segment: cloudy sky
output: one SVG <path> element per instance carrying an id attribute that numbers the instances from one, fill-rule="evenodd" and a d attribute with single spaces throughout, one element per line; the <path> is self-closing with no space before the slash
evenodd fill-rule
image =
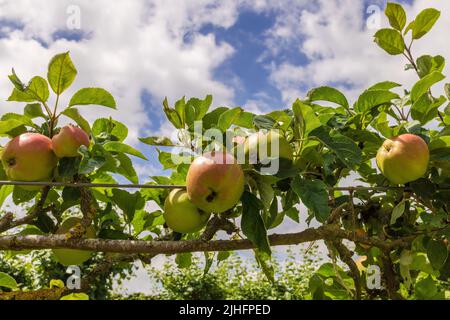
<path id="1" fill-rule="evenodd" d="M 295 98 L 304 96 L 309 89 L 317 86 L 330 85 L 340 88 L 353 101 L 363 89 L 379 81 L 390 80 L 402 83 L 408 87 L 417 80 L 413 72 L 403 72 L 403 58 L 388 56 L 372 42 L 377 28 L 386 26 L 387 22 L 382 15 L 386 1 L 340 0 L 179 0 L 0 0 L 0 96 L 2 113 L 14 110 L 18 105 L 6 102 L 12 87 L 7 78 L 12 66 L 23 80 L 36 75 L 46 76 L 47 63 L 53 55 L 69 50 L 78 71 L 78 77 L 62 102 L 67 102 L 71 93 L 84 86 L 101 86 L 113 93 L 118 103 L 118 111 L 87 106 L 80 111 L 90 120 L 103 116 L 111 116 L 127 124 L 130 129 L 129 142 L 144 150 L 151 160 L 147 162 L 136 161 L 142 181 L 146 181 L 148 176 L 161 173 L 154 150 L 147 146 L 138 144 L 137 137 L 171 133 L 171 128 L 164 119 L 161 102 L 166 95 L 171 103 L 183 96 L 198 98 L 213 93 L 214 105 L 241 106 L 251 111 L 264 113 L 274 109 L 289 106 Z M 411 0 L 403 2 L 410 18 L 426 7 L 435 7 L 443 12 L 433 32 L 412 47 L 416 56 L 425 53 L 450 56 L 450 45 L 447 32 L 450 28 L 450 0 Z"/>

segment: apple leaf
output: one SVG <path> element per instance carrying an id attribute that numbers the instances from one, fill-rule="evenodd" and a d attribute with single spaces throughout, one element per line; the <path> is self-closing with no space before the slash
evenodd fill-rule
<path id="1" fill-rule="evenodd" d="M 63 114 L 75 121 L 77 125 L 87 133 L 89 134 L 91 133 L 91 129 L 88 121 L 82 117 L 77 108 L 67 108 L 61 113 Z"/>
<path id="2" fill-rule="evenodd" d="M 18 285 L 15 279 L 3 272 L 0 272 L 0 287 L 11 289 L 17 289 Z"/>
<path id="3" fill-rule="evenodd" d="M 270 117 L 263 115 L 258 115 L 260 116 L 256 116 L 253 118 L 253 122 L 256 128 L 261 129 L 266 129 L 268 130 L 273 129 L 277 122 Z"/>
<path id="4" fill-rule="evenodd" d="M 391 216 L 390 224 L 392 225 L 395 224 L 398 219 L 404 214 L 406 206 L 406 202 L 405 201 L 401 201 L 393 210 Z"/>
<path id="5" fill-rule="evenodd" d="M 175 146 L 173 142 L 168 138 L 167 137 L 151 136 L 153 137 L 139 138 L 139 141 L 141 141 L 141 142 L 151 146 L 167 146 L 172 147 L 170 146 Z"/>
<path id="6" fill-rule="evenodd" d="M 435 84 L 441 81 L 446 78 L 445 77 L 441 72 L 435 71 L 418 81 L 413 87 L 411 91 L 411 99 L 414 103 L 416 101 L 424 94 Z"/>
<path id="7" fill-rule="evenodd" d="M 179 268 L 181 269 L 190 267 L 192 264 L 192 253 L 180 253 L 176 255 L 175 261 L 178 267 Z"/>
<path id="8" fill-rule="evenodd" d="M 436 283 L 431 276 L 430 274 L 428 277 L 419 281 L 415 284 L 414 290 L 415 296 L 419 299 L 427 300 L 428 299 L 433 299 L 436 295 L 438 293 L 438 289 Z"/>
<path id="9" fill-rule="evenodd" d="M 120 164 L 117 168 L 118 173 L 125 177 L 126 178 L 131 182 L 136 184 L 140 183 L 136 172 L 133 166 L 133 164 L 130 158 L 123 153 L 118 153 L 115 157 L 119 160 Z"/>
<path id="10" fill-rule="evenodd" d="M 58 54 L 52 58 L 49 64 L 48 69 L 47 78 L 51 88 L 58 95 L 65 91 L 73 82 L 77 74 L 77 71 L 70 57 L 69 52 Z"/>
<path id="11" fill-rule="evenodd" d="M 414 23 L 412 26 L 412 39 L 419 39 L 429 32 L 439 18 L 441 12 L 433 8 L 427 8 L 419 13 L 414 21 Z"/>
<path id="12" fill-rule="evenodd" d="M 417 59 L 418 75 L 419 73 L 420 78 L 423 78 L 431 73 L 436 71 L 438 72 L 442 72 L 444 67 L 445 67 L 445 59 L 441 56 L 440 55 L 433 57 L 429 55 L 423 55 Z"/>
<path id="13" fill-rule="evenodd" d="M 271 250 L 268 239 L 266 227 L 260 213 L 263 208 L 263 205 L 259 199 L 255 196 L 249 192 L 245 191 L 242 198 L 243 211 L 241 221 L 241 229 L 244 234 L 260 251 L 270 255 L 271 254 Z"/>
<path id="14" fill-rule="evenodd" d="M 384 50 L 388 53 L 392 55 L 398 55 L 403 53 L 405 49 L 405 45 L 403 37 L 399 31 L 393 29 L 389 29 L 385 28 L 386 29 L 380 29 L 375 35 L 375 42 Z"/>
<path id="15" fill-rule="evenodd" d="M 239 107 L 232 109 L 226 111 L 219 116 L 217 127 L 223 132 L 224 132 L 233 125 L 236 120 L 240 115 L 243 111 L 243 109 Z"/>
<path id="16" fill-rule="evenodd" d="M 326 86 L 316 88 L 308 92 L 307 96 L 311 102 L 320 101 L 327 101 L 335 103 L 347 109 L 349 108 L 349 105 L 345 95 L 338 90 L 334 88 Z"/>
<path id="17" fill-rule="evenodd" d="M 10 196 L 14 189 L 14 186 L 10 185 L 2 185 L 0 189 L 0 208 L 2 207 L 6 199 Z"/>
<path id="18" fill-rule="evenodd" d="M 387 3 L 386 10 L 385 8 L 385 13 L 388 18 L 390 25 L 395 29 L 399 31 L 402 31 L 406 24 L 407 16 L 406 18 L 406 13 L 402 6 L 400 4 L 394 3 Z"/>
<path id="19" fill-rule="evenodd" d="M 77 105 L 99 105 L 111 108 L 116 110 L 116 103 L 114 98 L 109 92 L 104 89 L 100 88 L 83 88 L 76 92 L 72 97 L 69 103 L 69 107 Z"/>
<path id="20" fill-rule="evenodd" d="M 291 186 L 294 191 L 298 195 L 302 202 L 314 215 L 317 220 L 322 223 L 326 221 L 330 213 L 330 209 L 328 206 L 328 194 L 326 185 L 323 181 L 319 180 L 309 180 L 298 177 L 293 179 Z"/>
<path id="21" fill-rule="evenodd" d="M 448 100 L 443 96 L 436 98 L 431 98 L 429 94 L 426 92 L 415 102 L 411 108 L 411 115 L 412 119 L 420 121 L 421 124 L 425 124 L 434 119 L 438 114 L 438 110 L 440 106 L 444 104 Z"/>
<path id="22" fill-rule="evenodd" d="M 391 81 L 384 81 L 382 82 L 376 83 L 376 84 L 372 86 L 367 89 L 368 91 L 383 90 L 387 90 L 387 91 L 397 87 L 399 87 L 402 85 Z"/>
<path id="23" fill-rule="evenodd" d="M 120 142 L 124 141 L 128 134 L 128 129 L 125 125 L 118 121 L 114 120 L 110 118 L 100 118 L 94 121 L 92 128 L 92 134 L 98 137 L 105 135 L 109 136 L 109 140 L 116 140 Z"/>
<path id="24" fill-rule="evenodd" d="M 72 293 L 68 295 L 66 295 L 60 298 L 60 300 L 89 300 L 89 296 L 87 294 L 83 293 Z"/>
<path id="25" fill-rule="evenodd" d="M 23 102 L 33 102 L 37 101 L 42 102 L 46 102 L 49 97 L 49 91 L 47 81 L 41 77 L 37 76 L 33 77 L 27 87 L 22 91 L 21 91 L 16 88 L 14 88 L 12 93 L 8 99 L 8 101 Z"/>
<path id="26" fill-rule="evenodd" d="M 115 141 L 112 141 L 105 143 L 103 147 L 106 151 L 113 152 L 120 152 L 129 154 L 142 159 L 144 160 L 148 160 L 141 152 L 126 144 L 119 142 Z"/>
<path id="27" fill-rule="evenodd" d="M 316 129 L 310 133 L 310 137 L 315 137 L 327 146 L 331 150 L 335 153 L 338 158 L 349 168 L 354 169 L 361 164 L 362 160 L 362 153 L 361 149 L 357 146 L 353 140 L 335 131 L 327 129 L 325 127 L 321 127 Z"/>
<path id="28" fill-rule="evenodd" d="M 371 108 L 390 103 L 394 99 L 398 99 L 399 97 L 397 94 L 387 90 L 365 90 L 359 97 L 357 101 L 354 106 L 355 111 L 362 113 L 369 111 Z"/>
<path id="29" fill-rule="evenodd" d="M 442 240 L 429 240 L 427 246 L 427 255 L 430 262 L 432 266 L 435 270 L 439 270 L 445 263 L 447 259 L 448 255 L 448 252 L 447 247 Z"/>
<path id="30" fill-rule="evenodd" d="M 173 124 L 175 128 L 179 129 L 183 129 L 185 126 L 184 116 L 183 119 L 181 116 L 176 110 L 169 107 L 167 98 L 165 98 L 163 102 L 163 110 L 166 115 L 167 119 Z"/>
<path id="31" fill-rule="evenodd" d="M 136 210 L 140 210 L 144 208 L 145 204 L 145 200 L 144 199 L 139 192 L 131 193 L 124 190 L 118 189 L 112 189 L 112 199 L 117 206 L 123 211 L 126 216 L 128 222 L 131 222 L 133 220 Z"/>
<path id="32" fill-rule="evenodd" d="M 24 115 L 30 118 L 31 119 L 37 118 L 39 117 L 46 118 L 46 116 L 43 112 L 41 104 L 37 103 L 33 103 L 31 104 L 27 104 L 24 109 Z"/>
<path id="33" fill-rule="evenodd" d="M 295 126 L 294 127 L 298 134 L 300 138 L 306 138 L 309 134 L 309 133 L 318 128 L 322 126 L 320 120 L 313 111 L 312 107 L 304 103 L 297 99 L 293 104 L 292 108 L 294 115 Z"/>

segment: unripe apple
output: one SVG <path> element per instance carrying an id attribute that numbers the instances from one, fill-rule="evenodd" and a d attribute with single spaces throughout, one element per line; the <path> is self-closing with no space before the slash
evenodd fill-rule
<path id="1" fill-rule="evenodd" d="M 210 213 L 206 213 L 198 209 L 189 199 L 187 192 L 185 190 L 177 189 L 173 189 L 166 199 L 164 205 L 164 212 L 163 216 L 168 227 L 172 230 L 179 233 L 191 233 L 199 231 L 205 226 L 210 217 Z"/>
<path id="2" fill-rule="evenodd" d="M 386 140 L 378 151 L 376 159 L 377 164 L 380 170 L 388 180 L 395 184 L 403 184 L 414 181 L 424 176 L 427 170 L 430 156 L 428 147 L 425 141 L 419 136 L 412 134 L 404 134 L 399 136 Z"/>
<path id="3" fill-rule="evenodd" d="M 45 181 L 51 181 L 54 169 L 57 164 L 57 158 L 53 152 L 51 139 L 39 133 L 24 133 L 9 141 L 2 153 L 1 159 L 8 179 L 15 181 L 28 181 L 32 182 Z M 22 187 L 25 189 L 31 190 L 40 189 L 39 187 Z"/>
<path id="4" fill-rule="evenodd" d="M 259 163 L 267 164 L 268 158 L 276 158 L 288 160 L 293 161 L 293 151 L 291 146 L 287 140 L 276 131 L 271 130 L 265 133 L 261 131 L 253 134 L 248 137 L 245 143 L 245 153 L 246 161 L 251 160 L 253 163 L 255 159 Z"/>
<path id="5" fill-rule="evenodd" d="M 68 125 L 60 129 L 59 133 L 55 135 L 52 139 L 54 152 L 59 158 L 68 157 L 79 157 L 78 148 L 83 145 L 89 147 L 90 143 L 88 134 L 80 128 L 72 125 Z"/>
<path id="6" fill-rule="evenodd" d="M 74 249 L 52 249 L 53 253 L 57 261 L 61 264 L 65 266 L 76 265 L 80 265 L 86 261 L 91 257 L 92 253 L 91 251 L 87 251 Z M 73 227 L 81 221 L 81 219 L 77 217 L 70 217 L 64 221 L 58 229 L 56 233 L 60 235 L 65 234 Z M 95 230 L 93 226 L 89 226 L 86 231 L 85 238 L 95 238 L 96 234 Z"/>
<path id="7" fill-rule="evenodd" d="M 187 187 L 187 192 L 192 203 L 205 212 L 222 213 L 232 208 L 239 202 L 244 190 L 244 174 L 242 169 L 233 156 L 225 152 L 219 151 L 207 153 L 195 159 L 189 168 L 186 181 Z"/>

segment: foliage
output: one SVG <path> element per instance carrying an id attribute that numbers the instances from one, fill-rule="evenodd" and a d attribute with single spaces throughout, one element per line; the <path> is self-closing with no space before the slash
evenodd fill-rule
<path id="1" fill-rule="evenodd" d="M 442 85 L 445 61 L 443 57 L 426 55 L 414 59 L 411 46 L 430 31 L 441 14 L 435 9 L 426 9 L 409 23 L 401 5 L 389 3 L 385 11 L 391 27 L 382 29 L 375 33 L 375 42 L 390 55 L 402 55 L 407 59 L 406 72 L 415 71 L 419 79 L 412 88 L 401 88 L 400 84 L 388 81 L 375 84 L 363 92 L 352 105 L 339 89 L 324 86 L 310 90 L 305 98 L 296 100 L 291 107 L 261 115 L 252 114 L 239 107 L 211 109 L 212 97 L 181 99 L 171 106 L 166 98 L 163 103 L 163 110 L 169 122 L 178 130 L 177 141 L 168 137 L 143 137 L 140 141 L 157 149 L 160 165 L 171 172 L 169 176 L 153 176 L 148 184 L 178 185 L 184 183 L 189 165 L 174 161 L 174 154 L 191 159 L 193 150 L 223 149 L 237 146 L 210 139 L 208 129 L 217 129 L 223 135 L 247 136 L 251 131 L 278 129 L 294 149 L 294 161 L 280 161 L 280 169 L 275 175 L 266 173 L 264 165 L 243 164 L 247 185 L 241 201 L 232 211 L 213 216 L 240 225 L 240 230 L 231 232 L 230 239 L 244 237 L 253 242 L 258 265 L 270 281 L 276 275 L 268 235 L 272 229 L 285 221 L 313 221 L 328 227 L 328 234 L 323 234 L 332 261 L 321 265 L 308 279 L 309 294 L 315 299 L 381 298 L 444 299 L 447 293 L 442 283 L 449 280 L 450 194 L 450 84 Z M 73 121 L 91 135 L 91 145 L 79 147 L 79 158 L 61 158 L 54 176 L 54 181 L 69 182 L 115 183 L 123 178 L 136 185 L 140 181 L 133 164 L 133 158 L 147 159 L 138 148 L 127 143 L 128 128 L 113 118 L 99 118 L 91 125 L 82 115 L 82 109 L 95 105 L 116 109 L 116 102 L 110 93 L 100 88 L 81 88 L 71 97 L 69 105 L 60 110 L 59 98 L 74 81 L 77 71 L 68 53 L 60 53 L 51 60 L 46 79 L 36 76 L 25 85 L 13 70 L 9 77 L 14 87 L 8 100 L 26 104 L 22 113 L 6 113 L 0 119 L 0 135 L 11 138 L 28 131 L 38 132 L 51 137 L 59 130 L 59 120 L 65 117 Z M 0 203 L 11 196 L 15 205 L 27 205 L 26 214 L 33 219 L 22 225 L 0 231 L 5 234 L 22 234 L 33 225 L 41 235 L 53 235 L 64 217 L 82 214 L 83 223 L 68 234 L 67 238 L 76 238 L 78 232 L 90 224 L 95 225 L 99 239 L 156 241 L 163 240 L 182 241 L 200 239 L 201 232 L 183 235 L 171 232 L 166 228 L 162 214 L 164 200 L 168 193 L 167 189 L 142 189 L 133 193 L 119 188 L 95 188 L 89 190 L 67 186 L 33 191 L 4 185 L 0 190 Z M 401 187 L 392 184 L 374 168 L 373 161 L 384 140 L 405 133 L 417 134 L 426 141 L 432 154 L 429 168 L 423 178 Z M 260 286 L 260 282 L 249 282 L 262 291 L 249 293 L 253 288 L 244 286 L 243 291 L 231 294 L 222 290 L 222 284 L 209 278 L 186 296 L 183 289 L 191 288 L 199 270 L 194 267 L 191 274 L 173 272 L 161 278 L 167 290 L 164 297 L 176 298 L 247 297 L 279 296 L 278 290 L 303 297 L 282 285 Z M 45 252 L 28 253 L 33 265 L 28 271 L 14 272 L 7 259 L 5 269 L 23 288 L 46 287 L 51 279 L 65 277 L 61 274 L 35 273 L 43 277 L 36 283 L 27 274 L 55 261 Z M 109 274 L 122 270 L 137 258 L 145 260 L 150 257 L 123 254 L 110 257 L 99 255 L 85 265 L 93 272 L 96 261 L 107 264 L 101 284 L 91 286 L 91 298 L 104 297 Z M 348 194 L 334 189 L 346 177 L 352 177 L 373 189 L 354 188 Z M 374 289 L 366 288 L 365 281 L 370 276 L 367 271 L 373 265 L 381 270 L 382 286 Z M 356 255 L 367 257 L 358 271 L 344 238 L 354 242 Z M 191 254 L 183 253 L 176 256 L 177 265 L 185 268 L 197 263 Z M 148 201 L 158 205 L 158 210 L 150 212 L 146 208 Z M 54 95 L 55 106 L 49 107 L 50 88 Z M 5 212 L 0 225 L 8 225 L 9 215 Z M 299 212 L 300 203 L 307 207 L 307 212 Z M 196 131 L 196 122 L 201 120 L 201 132 Z M 339 260 L 345 263 L 351 272 L 339 265 Z M 235 272 L 245 272 L 236 264 Z M 432 95 L 436 87 L 442 94 Z M 179 146 L 170 153 L 167 147 Z M 213 258 L 207 260 L 207 266 L 211 266 Z"/>

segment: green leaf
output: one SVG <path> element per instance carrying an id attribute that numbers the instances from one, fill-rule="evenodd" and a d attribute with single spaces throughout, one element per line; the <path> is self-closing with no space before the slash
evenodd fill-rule
<path id="1" fill-rule="evenodd" d="M 438 82 L 442 81 L 446 77 L 441 73 L 437 71 L 436 71 L 426 76 L 417 82 L 413 87 L 411 91 L 411 99 L 414 103 L 416 101 L 424 94 L 435 84 Z"/>
<path id="2" fill-rule="evenodd" d="M 309 133 L 318 128 L 322 126 L 320 120 L 313 111 L 312 107 L 304 103 L 297 99 L 294 103 L 292 107 L 295 117 L 295 121 L 297 128 L 301 133 L 301 138 L 306 138 L 309 134 Z"/>
<path id="3" fill-rule="evenodd" d="M 24 115 L 32 119 L 40 117 L 45 118 L 46 116 L 43 112 L 41 104 L 37 103 L 32 103 L 34 104 L 27 104 L 24 109 Z"/>
<path id="4" fill-rule="evenodd" d="M 192 253 L 180 253 L 176 255 L 175 261 L 178 267 L 179 268 L 181 269 L 190 267 L 192 263 Z"/>
<path id="5" fill-rule="evenodd" d="M 203 119 L 203 126 L 205 130 L 212 128 L 217 126 L 220 116 L 228 110 L 230 109 L 226 107 L 220 107 L 215 109 L 209 113 L 207 113 Z"/>
<path id="6" fill-rule="evenodd" d="M 230 128 L 243 111 L 242 108 L 238 107 L 233 109 L 228 110 L 221 114 L 219 118 L 217 127 L 223 132 Z"/>
<path id="7" fill-rule="evenodd" d="M 418 299 L 426 300 L 428 299 L 432 299 L 438 292 L 437 286 L 436 283 L 431 276 L 428 276 L 428 277 L 417 282 L 414 288 L 414 292 Z"/>
<path id="8" fill-rule="evenodd" d="M 111 135 L 110 140 L 116 140 L 116 139 L 121 142 L 124 141 L 128 134 L 128 127 L 121 123 L 117 121 L 110 118 L 100 118 L 94 121 L 92 128 L 92 132 L 94 136 L 100 136 L 103 134 Z M 112 139 L 112 137 L 115 137 L 115 139 Z"/>
<path id="9" fill-rule="evenodd" d="M 392 29 L 381 29 L 375 33 L 375 42 L 384 50 L 388 53 L 392 55 L 398 55 L 403 53 L 405 49 L 405 45 L 403 37 L 399 31 Z"/>
<path id="10" fill-rule="evenodd" d="M 428 93 L 424 93 L 413 105 L 411 108 L 411 115 L 414 120 L 418 120 L 422 124 L 424 125 L 435 118 L 438 114 L 438 110 L 440 106 L 446 102 L 446 97 L 442 96 L 437 99 L 433 98 L 432 99 Z"/>
<path id="11" fill-rule="evenodd" d="M 385 90 L 387 91 L 397 87 L 399 87 L 402 85 L 397 83 L 389 81 L 383 81 L 385 82 L 380 82 L 372 86 L 367 89 L 369 91 L 381 90 Z"/>
<path id="12" fill-rule="evenodd" d="M 14 186 L 10 185 L 2 185 L 0 189 L 0 210 L 3 205 L 6 199 L 10 196 L 14 189 Z"/>
<path id="13" fill-rule="evenodd" d="M 49 99 L 49 91 L 47 81 L 41 77 L 37 76 L 32 78 L 28 86 L 22 92 L 16 88 L 14 88 L 12 93 L 8 99 L 8 101 L 25 102 L 35 102 L 33 101 L 45 102 Z"/>
<path id="14" fill-rule="evenodd" d="M 83 293 L 71 293 L 71 294 L 61 297 L 60 301 L 61 300 L 89 300 L 89 296 L 87 294 Z"/>
<path id="15" fill-rule="evenodd" d="M 136 172 L 133 166 L 133 164 L 130 158 L 123 153 L 120 153 L 115 157 L 119 160 L 120 164 L 118 168 L 117 169 L 118 173 L 125 177 L 126 178 L 131 182 L 136 184 L 140 183 Z"/>
<path id="16" fill-rule="evenodd" d="M 444 88 L 447 99 L 449 99 L 450 101 L 450 83 L 446 83 Z"/>
<path id="17" fill-rule="evenodd" d="M 53 91 L 58 95 L 65 91 L 73 82 L 77 74 L 77 71 L 70 57 L 69 52 L 65 52 L 57 55 L 52 58 L 49 64 L 48 69 L 47 78 L 50 85 Z"/>
<path id="18" fill-rule="evenodd" d="M 253 122 L 256 128 L 261 129 L 266 129 L 268 130 L 274 128 L 276 121 L 271 118 L 267 116 L 261 115 L 257 116 L 256 115 L 253 119 Z"/>
<path id="19" fill-rule="evenodd" d="M 168 138 L 166 137 L 161 137 L 154 136 L 150 137 L 144 138 L 139 138 L 139 142 L 140 140 L 141 142 L 151 146 L 175 146 L 173 142 Z"/>
<path id="20" fill-rule="evenodd" d="M 420 77 L 421 78 L 422 78 L 433 72 L 437 71 L 438 72 L 442 72 L 445 66 L 445 59 L 441 56 L 440 55 L 433 57 L 429 55 L 420 56 L 417 60 L 418 73 Z"/>
<path id="21" fill-rule="evenodd" d="M 4 134 L 8 133 L 13 130 L 24 125 L 24 122 L 20 120 L 14 119 L 11 119 L 7 120 L 0 120 L 0 134 Z"/>
<path id="22" fill-rule="evenodd" d="M 70 118 L 76 122 L 76 124 L 88 134 L 91 134 L 91 129 L 88 121 L 82 117 L 77 108 L 67 108 L 61 113 L 64 115 Z"/>
<path id="23" fill-rule="evenodd" d="M 47 81 L 43 78 L 38 76 L 34 76 L 31 80 L 26 90 L 27 93 L 35 97 L 37 101 L 44 102 L 48 100 L 49 96 L 49 92 L 48 85 Z"/>
<path id="24" fill-rule="evenodd" d="M 385 13 L 388 18 L 390 24 L 393 28 L 399 30 L 397 31 L 402 31 L 406 24 L 407 16 L 406 18 L 406 13 L 402 6 L 400 4 L 394 3 L 387 3 L 386 10 L 385 8 Z"/>
<path id="25" fill-rule="evenodd" d="M 444 265 L 448 257 L 448 252 L 447 247 L 442 240 L 429 240 L 427 246 L 427 255 L 430 262 L 433 268 L 433 269 L 438 270 Z"/>
<path id="26" fill-rule="evenodd" d="M 429 32 L 439 18 L 441 12 L 433 8 L 427 8 L 418 14 L 416 18 L 412 27 L 412 39 L 419 39 Z"/>
<path id="27" fill-rule="evenodd" d="M 391 225 L 395 224 L 398 219 L 404 214 L 406 206 L 406 201 L 402 201 L 393 209 L 390 222 Z"/>
<path id="28" fill-rule="evenodd" d="M 196 121 L 202 120 L 208 111 L 211 105 L 213 100 L 212 95 L 207 95 L 203 100 L 196 98 L 192 98 L 186 103 L 187 107 L 191 106 L 194 111 L 194 115 L 193 120 Z"/>
<path id="29" fill-rule="evenodd" d="M 328 197 L 327 186 L 323 181 L 319 180 L 310 180 L 304 179 L 300 177 L 296 177 L 292 182 L 292 188 L 299 197 L 304 205 L 313 213 L 315 217 L 319 222 L 324 223 L 328 218 L 330 213 L 330 209 L 328 206 Z"/>
<path id="30" fill-rule="evenodd" d="M 165 98 L 163 102 L 163 110 L 166 115 L 167 119 L 178 129 L 182 129 L 185 127 L 185 123 L 181 116 L 176 110 L 169 107 L 167 98 Z"/>
<path id="31" fill-rule="evenodd" d="M 17 289 L 18 287 L 16 280 L 7 274 L 2 272 L 0 272 L 0 287 L 2 287 L 10 289 Z"/>
<path id="32" fill-rule="evenodd" d="M 323 126 L 311 132 L 310 137 L 315 137 L 317 138 L 336 154 L 336 155 L 345 165 L 351 169 L 355 169 L 362 161 L 362 151 L 356 144 L 353 140 L 343 135 L 338 132 L 332 130 L 328 132 Z"/>
<path id="33" fill-rule="evenodd" d="M 311 102 L 320 101 L 327 101 L 335 103 L 347 109 L 349 108 L 349 105 L 347 100 L 343 93 L 342 93 L 338 90 L 334 88 L 326 86 L 316 88 L 308 92 L 307 96 Z"/>
<path id="34" fill-rule="evenodd" d="M 158 159 L 161 164 L 162 164 L 164 170 L 173 169 L 175 169 L 177 166 L 178 165 L 174 163 L 172 159 L 172 153 L 162 151 L 158 149 L 157 148 L 158 154 Z"/>
<path id="35" fill-rule="evenodd" d="M 133 221 L 134 215 L 137 210 L 143 209 L 145 205 L 145 201 L 139 192 L 131 193 L 124 190 L 118 189 L 112 189 L 112 199 L 117 206 L 123 211 L 126 216 L 128 222 Z"/>
<path id="36" fill-rule="evenodd" d="M 271 254 L 271 250 L 268 239 L 266 227 L 262 218 L 260 212 L 263 206 L 259 199 L 252 194 L 246 191 L 244 193 L 242 198 L 243 210 L 241 221 L 241 229 L 244 234 L 260 251 L 270 255 Z"/>
<path id="37" fill-rule="evenodd" d="M 253 113 L 247 112 L 242 112 L 238 118 L 236 120 L 235 118 L 234 125 L 235 125 L 242 128 L 252 129 L 254 124 L 253 120 L 255 116 Z"/>
<path id="38" fill-rule="evenodd" d="M 148 160 L 141 152 L 126 144 L 120 142 L 112 141 L 108 142 L 103 146 L 106 151 L 113 152 L 120 152 L 129 154 L 145 160 Z"/>
<path id="39" fill-rule="evenodd" d="M 114 98 L 109 92 L 104 89 L 100 88 L 83 88 L 76 92 L 72 97 L 69 103 L 69 107 L 77 105 L 99 105 L 111 108 L 116 109 L 116 103 Z"/>
<path id="40" fill-rule="evenodd" d="M 390 103 L 394 99 L 398 99 L 399 97 L 398 95 L 392 92 L 385 90 L 367 90 L 361 94 L 354 106 L 355 111 L 362 113 L 369 111 L 371 108 L 379 106 L 385 104 Z"/>

